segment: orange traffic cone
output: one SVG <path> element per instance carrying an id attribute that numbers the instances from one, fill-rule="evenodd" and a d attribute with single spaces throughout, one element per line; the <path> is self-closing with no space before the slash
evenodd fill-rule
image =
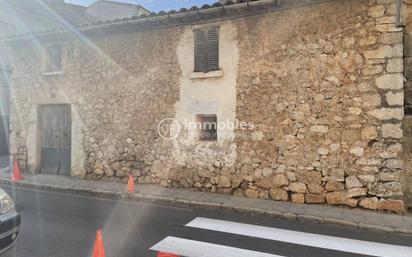
<path id="1" fill-rule="evenodd" d="M 134 179 L 132 175 L 129 175 L 128 183 L 127 188 L 128 193 L 134 193 L 135 191 Z"/>
<path id="2" fill-rule="evenodd" d="M 180 256 L 168 253 L 158 252 L 157 257 L 180 257 Z"/>
<path id="3" fill-rule="evenodd" d="M 98 230 L 96 236 L 96 238 L 93 253 L 92 257 L 106 257 L 104 245 L 103 239 L 102 232 L 101 230 Z"/>
<path id="4" fill-rule="evenodd" d="M 14 159 L 13 168 L 12 181 L 15 182 L 22 180 L 23 178 L 21 174 L 20 168 L 18 162 L 15 160 Z"/>

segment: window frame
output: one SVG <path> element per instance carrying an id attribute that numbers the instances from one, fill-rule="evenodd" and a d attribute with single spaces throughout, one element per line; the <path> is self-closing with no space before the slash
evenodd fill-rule
<path id="1" fill-rule="evenodd" d="M 218 140 L 218 124 L 217 115 L 215 114 L 198 114 L 196 115 L 196 119 L 200 124 L 200 128 L 198 128 L 198 130 L 197 137 L 198 141 L 207 142 L 214 142 Z M 204 124 L 207 122 L 214 123 L 214 128 L 205 129 Z M 209 121 L 206 119 L 213 119 L 213 121 Z"/>
<path id="2" fill-rule="evenodd" d="M 194 73 L 206 73 L 220 70 L 220 26 L 211 26 L 200 28 L 193 30 L 194 40 Z M 199 32 L 203 32 L 203 39 L 201 43 L 198 37 L 200 37 Z M 212 31 L 215 30 L 215 40 L 211 39 Z M 215 58 L 214 65 L 211 65 L 211 60 L 213 57 Z M 199 59 L 203 58 L 203 66 Z M 204 52 L 202 53 L 200 47 L 202 47 Z M 201 54 L 204 56 L 200 56 Z M 215 54 L 215 56 L 212 55 Z"/>
<path id="3" fill-rule="evenodd" d="M 63 71 L 63 49 L 62 45 L 58 44 L 53 44 L 55 45 L 50 45 L 46 46 L 44 62 L 44 71 L 46 74 L 59 73 Z M 53 49 L 58 49 L 58 61 L 53 55 L 57 53 L 57 52 L 52 52 Z"/>

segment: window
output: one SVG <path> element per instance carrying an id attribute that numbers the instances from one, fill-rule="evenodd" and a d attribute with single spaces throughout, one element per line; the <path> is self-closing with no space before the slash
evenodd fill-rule
<path id="1" fill-rule="evenodd" d="M 48 72 L 54 72 L 61 71 L 62 69 L 62 64 L 61 46 L 51 46 L 46 49 L 46 64 L 45 71 Z"/>
<path id="2" fill-rule="evenodd" d="M 206 29 L 199 29 L 194 31 L 195 41 L 195 72 L 207 72 L 212 71 L 219 70 L 219 27 L 211 27 Z"/>
<path id="3" fill-rule="evenodd" d="M 217 116 L 215 115 L 197 115 L 197 118 L 201 126 L 200 125 L 199 136 L 199 140 L 204 141 L 216 141 L 217 139 Z"/>

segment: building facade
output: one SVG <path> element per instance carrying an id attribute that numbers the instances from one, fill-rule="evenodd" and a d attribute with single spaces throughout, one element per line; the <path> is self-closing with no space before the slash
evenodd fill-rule
<path id="1" fill-rule="evenodd" d="M 396 0 L 365 0 L 283 1 L 261 0 L 257 1 L 221 4 L 141 16 L 124 21 L 91 24 L 77 29 L 17 36 L 3 40 L 12 47 L 13 59 L 11 126 L 11 150 L 14 157 L 27 172 L 69 175 L 91 179 L 125 181 L 130 173 L 141 183 L 149 183 L 257 198 L 300 203 L 328 203 L 403 213 L 407 206 L 410 173 L 406 167 L 404 109 L 404 47 L 403 39 L 408 30 L 408 2 L 403 3 L 402 15 L 406 28 L 401 27 Z"/>

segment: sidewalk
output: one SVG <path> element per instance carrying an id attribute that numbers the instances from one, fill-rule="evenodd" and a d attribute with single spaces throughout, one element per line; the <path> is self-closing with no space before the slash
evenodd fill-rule
<path id="1" fill-rule="evenodd" d="M 125 184 L 113 182 L 97 181 L 85 180 L 61 176 L 51 175 L 36 175 L 24 174 L 24 180 L 14 183 L 11 181 L 9 173 L 4 171 L 0 173 L 0 184 L 14 184 L 20 187 L 42 189 L 63 192 L 71 192 L 115 199 L 121 199 L 147 202 L 196 208 L 203 208 L 263 215 L 323 223 L 329 223 L 371 229 L 376 229 L 391 232 L 412 233 L 412 215 L 408 214 L 403 216 L 394 214 L 343 207 L 323 205 L 306 205 L 268 200 L 263 200 L 243 198 L 226 195 L 160 187 L 156 185 L 146 185 L 136 184 L 136 193 L 132 194 L 127 193 Z"/>

